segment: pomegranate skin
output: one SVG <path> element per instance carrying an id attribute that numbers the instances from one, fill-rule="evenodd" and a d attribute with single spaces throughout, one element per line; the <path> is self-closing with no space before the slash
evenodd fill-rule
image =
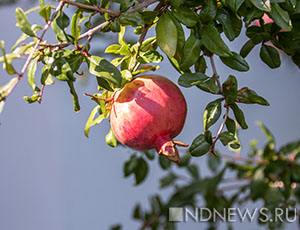
<path id="1" fill-rule="evenodd" d="M 125 85 L 123 89 L 115 93 L 112 105 L 110 119 L 112 130 L 118 140 L 125 145 L 137 150 L 148 150 L 156 147 L 157 152 L 166 156 L 173 161 L 179 162 L 179 157 L 178 152 L 175 146 L 177 144 L 187 146 L 180 142 L 174 142 L 171 140 L 180 133 L 183 127 L 186 118 L 187 108 L 186 102 L 183 95 L 178 87 L 168 79 L 159 75 L 147 75 L 140 76 Z"/>

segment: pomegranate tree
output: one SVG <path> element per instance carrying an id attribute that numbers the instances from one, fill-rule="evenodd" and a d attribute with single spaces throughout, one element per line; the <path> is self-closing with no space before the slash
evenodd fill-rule
<path id="1" fill-rule="evenodd" d="M 176 145 L 188 146 L 181 142 L 172 140 L 181 132 L 184 125 L 187 111 L 187 106 L 183 95 L 178 87 L 168 79 L 162 76 L 156 75 L 147 75 L 145 76 L 140 76 L 128 83 L 119 91 L 114 94 L 110 118 L 111 125 L 113 132 L 118 140 L 122 143 L 136 150 L 147 150 L 155 148 L 159 154 L 165 155 L 169 159 L 175 162 L 179 162 L 180 160 Z"/>

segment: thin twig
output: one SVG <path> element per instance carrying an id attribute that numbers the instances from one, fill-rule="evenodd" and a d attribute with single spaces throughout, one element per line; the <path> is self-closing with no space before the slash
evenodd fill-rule
<path id="1" fill-rule="evenodd" d="M 45 86 L 46 85 L 42 85 L 41 89 L 38 100 L 37 99 L 38 103 L 41 103 L 42 99 Z"/>
<path id="2" fill-rule="evenodd" d="M 56 48 L 64 48 L 70 45 L 72 43 L 68 42 L 61 42 L 63 43 L 51 44 L 40 43 L 39 46 L 43 47 L 47 48 L 46 47 L 54 48 L 58 47 Z"/>
<path id="3" fill-rule="evenodd" d="M 138 5 L 134 7 L 129 9 L 130 10 L 125 11 L 128 13 L 132 13 L 140 10 L 147 7 L 152 4 L 156 2 L 158 2 L 158 0 L 146 0 L 144 1 Z"/>
<path id="4" fill-rule="evenodd" d="M 78 37 L 78 40 L 81 40 L 87 37 L 91 37 L 92 36 L 99 30 L 106 26 L 109 22 L 110 21 L 106 21 L 102 23 L 93 28 L 82 34 Z M 72 44 L 72 42 L 61 42 L 63 43 L 49 44 L 40 43 L 40 46 L 53 48 L 57 47 L 62 48 L 66 47 Z M 87 44 L 89 44 L 90 40 L 85 46 L 85 48 Z"/>
<path id="5" fill-rule="evenodd" d="M 68 0 L 57 0 L 61 2 L 62 2 L 75 6 L 79 8 L 87 9 L 95 11 L 102 13 L 106 13 L 111 15 L 118 16 L 121 14 L 118 12 L 107 9 L 101 8 L 97 6 L 92 6 L 75 2 Z"/>
<path id="6" fill-rule="evenodd" d="M 218 189 L 218 192 L 223 192 L 232 190 L 237 189 L 239 189 L 245 186 L 246 185 L 248 184 L 241 184 L 243 185 L 239 184 L 235 184 L 235 185 L 224 186 Z"/>
<path id="7" fill-rule="evenodd" d="M 149 227 L 158 220 L 159 217 L 158 216 L 154 216 L 152 217 L 144 223 L 142 227 L 141 226 L 140 230 L 144 230 L 148 227 Z"/>
<path id="8" fill-rule="evenodd" d="M 226 106 L 226 110 L 223 121 L 218 131 L 216 136 L 210 149 L 210 152 L 214 152 L 215 145 L 224 128 L 226 121 L 228 117 L 229 110 L 229 106 Z"/>
<path id="9" fill-rule="evenodd" d="M 236 183 L 234 182 L 239 183 L 247 181 L 251 181 L 251 178 L 225 178 L 220 182 L 223 183 Z"/>
<path id="10" fill-rule="evenodd" d="M 109 102 L 113 100 L 113 96 L 112 98 L 107 98 L 109 99 L 105 98 L 98 97 L 96 96 L 91 94 L 85 93 L 83 94 L 86 96 L 87 96 L 91 97 L 95 99 L 101 100 L 107 102 Z"/>
<path id="11" fill-rule="evenodd" d="M 262 164 L 266 165 L 270 162 L 260 159 L 254 159 L 242 157 L 240 155 L 236 156 L 234 156 L 226 154 L 220 154 L 219 152 L 218 156 L 223 157 L 221 158 L 229 159 L 233 161 L 242 161 L 247 163 Z"/>
<path id="12" fill-rule="evenodd" d="M 83 34 L 79 36 L 78 40 L 80 40 L 86 37 L 91 37 L 99 30 L 106 26 L 109 22 L 110 21 L 106 21 L 89 30 Z"/>
<path id="13" fill-rule="evenodd" d="M 87 37 L 93 36 L 96 32 L 106 26 L 109 22 L 110 21 L 106 21 L 102 23 L 93 28 L 82 34 L 78 37 L 78 40 L 81 40 Z M 50 44 L 39 44 L 42 46 L 54 48 L 54 47 L 58 47 L 63 48 L 68 46 L 72 44 L 72 42 L 62 42 L 64 43 Z M 130 12 L 128 9 L 127 13 L 132 13 L 137 11 L 143 8 L 142 6 L 146 7 L 158 1 L 156 0 L 157 1 L 152 0 L 151 2 L 149 1 L 148 0 L 146 6 L 144 2 L 143 1 L 143 5 L 141 4 L 140 4 L 136 7 L 130 9 Z M 66 0 L 60 0 L 58 1 L 63 1 L 67 3 Z M 122 15 L 118 13 L 118 16 Z M 73 2 L 74 4 L 72 5 L 75 5 L 75 2 Z M 69 2 L 71 1 L 68 1 L 69 5 L 70 4 Z"/>
<path id="14" fill-rule="evenodd" d="M 143 42 L 148 31 L 149 27 L 149 25 L 145 25 L 142 33 L 141 34 L 141 35 L 138 42 L 138 48 L 137 55 L 139 55 L 140 49 Z"/>
<path id="15" fill-rule="evenodd" d="M 217 72 L 213 56 L 212 54 L 210 57 L 210 60 L 212 68 L 214 75 L 216 78 L 217 84 L 219 88 L 221 93 L 223 92 L 222 87 L 220 82 L 218 73 Z"/>

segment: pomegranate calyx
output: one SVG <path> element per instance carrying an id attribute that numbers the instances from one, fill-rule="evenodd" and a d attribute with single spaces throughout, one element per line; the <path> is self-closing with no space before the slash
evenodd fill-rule
<path id="1" fill-rule="evenodd" d="M 176 145 L 186 147 L 188 147 L 188 144 L 182 143 L 184 142 L 170 140 L 170 141 L 167 140 L 161 137 L 158 143 L 157 149 L 156 149 L 159 155 L 163 155 L 167 157 L 167 159 L 168 159 L 174 162 L 179 163 L 180 161 L 180 157 Z"/>

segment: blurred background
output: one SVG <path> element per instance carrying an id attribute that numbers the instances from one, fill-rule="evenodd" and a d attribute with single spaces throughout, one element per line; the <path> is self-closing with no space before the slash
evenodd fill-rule
<path id="1" fill-rule="evenodd" d="M 83 93 L 95 93 L 97 89 L 95 78 L 91 76 L 86 80 L 79 79 L 75 86 L 80 97 L 81 109 L 79 113 L 73 112 L 72 100 L 67 84 L 57 81 L 55 85 L 45 88 L 42 104 L 28 104 L 23 100 L 23 96 L 30 96 L 32 92 L 25 77 L 9 97 L 0 118 L 0 229 L 11 230 L 79 230 L 86 229 L 90 230 L 107 229 L 113 224 L 124 223 L 124 229 L 137 229 L 141 224 L 131 219 L 132 209 L 137 202 L 141 202 L 144 207 L 148 207 L 148 197 L 156 192 L 167 198 L 171 190 L 159 190 L 158 180 L 164 173 L 155 161 L 150 163 L 150 172 L 145 182 L 138 186 L 134 186 L 134 178 L 123 178 L 123 164 L 134 151 L 122 148 L 113 149 L 106 144 L 104 138 L 109 129 L 109 121 L 104 121 L 99 125 L 91 129 L 90 137 L 86 138 L 83 133 L 85 123 L 94 105 Z M 282 64 L 279 69 L 272 70 L 260 61 L 258 46 L 246 57 L 251 69 L 246 73 L 235 72 L 225 66 L 216 57 L 216 65 L 222 80 L 232 73 L 238 78 L 240 86 L 248 86 L 267 99 L 272 106 L 267 107 L 252 105 L 241 106 L 245 113 L 249 129 L 240 132 L 242 147 L 241 155 L 246 155 L 249 149 L 248 145 L 251 140 L 257 138 L 261 147 L 266 140 L 260 129 L 255 124 L 255 120 L 261 120 L 273 133 L 277 141 L 277 146 L 300 138 L 300 104 L 300 71 L 287 56 L 281 54 Z M 182 89 L 188 104 L 188 115 L 184 129 L 177 139 L 190 144 L 194 138 L 203 131 L 202 117 L 205 106 L 215 98 L 195 88 Z M 5 47 L 8 52 L 22 32 L 15 26 L 16 21 L 14 12 L 17 5 L 26 10 L 38 4 L 36 1 L 11 1 L 11 4 L 3 4 L 9 1 L 0 0 L 0 40 L 5 40 Z M 167 76 L 176 83 L 179 76 L 165 57 L 156 73 Z M 117 41 L 117 33 L 108 37 L 92 40 L 92 49 L 103 52 L 106 46 Z M 178 224 L 179 229 L 202 229 L 206 224 L 190 222 Z M 193 159 L 197 164 L 201 165 L 201 175 L 204 176 L 210 173 L 206 165 L 206 157 Z M 246 40 L 245 35 L 229 44 L 232 50 L 238 52 Z M 241 228 L 245 230 L 258 229 L 255 223 L 235 223 L 234 228 Z M 0 85 L 6 83 L 11 77 L 0 68 Z M 33 14 L 30 18 L 31 22 L 43 24 L 42 20 Z M 230 152 L 218 143 L 217 148 L 225 153 Z M 53 35 L 49 30 L 46 35 L 47 41 L 53 39 Z M 296 229 L 296 224 L 289 224 L 285 229 Z M 152 28 L 147 36 L 155 35 Z M 248 207 L 259 207 L 259 202 Z M 217 131 L 217 124 L 213 132 Z M 219 229 L 225 228 L 222 224 Z M 21 68 L 21 63 L 16 68 Z"/>

